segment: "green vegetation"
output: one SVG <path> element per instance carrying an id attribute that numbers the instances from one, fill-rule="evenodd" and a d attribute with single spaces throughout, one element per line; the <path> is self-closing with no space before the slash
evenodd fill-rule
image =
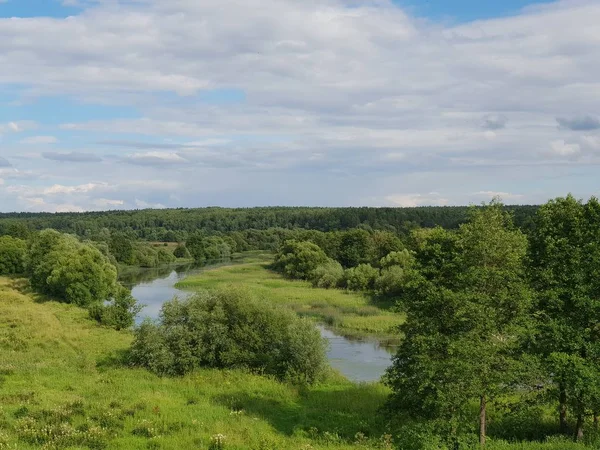
<path id="1" fill-rule="evenodd" d="M 95 247 L 81 242 L 73 236 L 62 234 L 53 230 L 45 230 L 33 236 L 30 241 L 27 256 L 27 272 L 30 276 L 32 286 L 41 292 L 80 306 L 86 306 L 107 300 L 115 293 L 117 285 L 117 269 L 104 254 Z"/>
<path id="2" fill-rule="evenodd" d="M 50 214 L 46 213 L 0 213 L 0 235 L 10 235 L 14 237 L 27 238 L 29 232 L 49 228 L 93 240 L 109 232 L 119 231 L 132 233 L 136 238 L 148 241 L 181 242 L 186 240 L 189 234 L 201 230 L 206 233 L 234 233 L 233 238 L 241 236 L 255 248 L 238 247 L 233 251 L 240 251 L 266 248 L 258 245 L 263 236 L 256 231 L 271 229 L 271 234 L 279 234 L 295 229 L 327 231 L 346 230 L 359 227 L 376 230 L 386 230 L 405 234 L 414 228 L 439 226 L 449 229 L 454 229 L 467 220 L 470 207 L 455 207 L 375 208 L 364 207 L 350 208 L 273 207 L 233 209 L 226 208 L 174 209 Z M 528 227 L 538 206 L 511 206 L 506 208 L 514 213 L 517 226 Z"/>
<path id="3" fill-rule="evenodd" d="M 384 423 L 377 413 L 389 392 L 382 385 L 356 385 L 332 374 L 327 380 L 312 387 L 297 387 L 243 371 L 199 369 L 183 377 L 163 378 L 144 370 L 124 366 L 120 361 L 132 342 L 131 333 L 100 327 L 88 319 L 85 311 L 75 306 L 51 301 L 36 303 L 29 294 L 21 292 L 25 282 L 0 277 L 0 448 L 36 449 L 41 447 L 52 448 L 168 449 L 209 448 L 219 434 L 224 435 L 224 448 L 228 450 L 295 450 L 299 449 L 358 450 L 391 448 Z"/>
<path id="4" fill-rule="evenodd" d="M 0 448 L 161 448 L 258 449 L 285 448 L 459 450 L 485 447 L 491 449 L 597 449 L 600 436 L 600 204 L 594 197 L 585 204 L 569 196 L 536 208 L 507 208 L 495 201 L 484 207 L 462 208 L 368 209 L 268 208 L 248 210 L 176 210 L 55 216 L 6 215 L 0 222 L 0 272 L 28 276 L 33 293 L 22 280 L 0 278 L 0 404 Z M 259 250 L 239 264 L 215 267 L 180 283 L 180 287 L 201 291 L 189 300 L 165 303 L 159 322 L 147 322 L 131 332 L 133 317 L 139 308 L 129 292 L 116 282 L 117 264 L 158 268 L 179 258 L 198 261 L 229 260 L 232 253 Z M 328 324 L 341 334 L 395 339 L 401 343 L 382 384 L 356 386 L 323 369 L 323 343 L 312 324 L 294 313 Z M 50 222 L 79 236 L 38 228 Z M 90 318 L 115 329 L 103 328 Z M 51 297 L 70 304 L 53 303 Z"/>
<path id="5" fill-rule="evenodd" d="M 27 242 L 18 238 L 14 238 L 10 236 L 0 236 L 0 275 L 22 274 L 25 270 L 25 259 L 27 248 Z"/>
<path id="6" fill-rule="evenodd" d="M 235 285 L 242 286 L 250 291 L 252 295 L 273 304 L 287 307 L 301 315 L 312 317 L 337 329 L 343 335 L 373 335 L 385 338 L 393 337 L 395 328 L 403 322 L 403 315 L 390 309 L 388 303 L 377 302 L 373 297 L 365 293 L 354 293 L 336 289 L 326 290 L 313 288 L 311 283 L 305 281 L 289 280 L 280 275 L 269 270 L 270 263 L 258 261 L 239 265 L 220 267 L 186 279 L 177 284 L 177 287 L 185 289 L 212 289 Z M 272 257 L 267 255 L 263 260 L 272 261 Z"/>
<path id="7" fill-rule="evenodd" d="M 246 291 L 238 288 L 218 291 L 202 291 L 190 298 L 182 301 L 176 299 L 163 305 L 160 315 L 160 323 L 156 324 L 147 320 L 136 330 L 130 358 L 134 364 L 146 367 L 159 374 L 182 375 L 202 367 L 226 369 L 246 369 L 273 376 L 284 381 L 312 384 L 322 378 L 325 368 L 325 346 L 318 331 L 311 322 L 299 318 L 293 313 L 254 298 Z"/>

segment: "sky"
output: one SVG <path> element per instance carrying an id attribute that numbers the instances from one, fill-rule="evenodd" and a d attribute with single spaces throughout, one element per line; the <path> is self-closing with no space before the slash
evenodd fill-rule
<path id="1" fill-rule="evenodd" d="M 570 193 L 584 199 L 600 193 L 600 2 L 593 0 L 527 1 L 429 0 L 0 0 L 0 211 L 70 211 L 215 206 L 238 207 L 273 205 L 339 206 L 402 206 L 479 204 L 497 197 L 510 204 L 536 204 Z"/>

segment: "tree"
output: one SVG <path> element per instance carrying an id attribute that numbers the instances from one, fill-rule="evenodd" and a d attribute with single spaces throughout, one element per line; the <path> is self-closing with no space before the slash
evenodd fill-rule
<path id="1" fill-rule="evenodd" d="M 25 257 L 27 246 L 25 241 L 20 239 L 7 236 L 0 236 L 0 275 L 20 274 L 24 272 L 25 268 Z"/>
<path id="2" fill-rule="evenodd" d="M 316 268 L 330 261 L 321 248 L 310 242 L 299 242 L 294 240 L 284 242 L 277 254 L 273 265 L 274 269 L 279 271 L 289 277 L 303 279 L 309 279 Z"/>
<path id="3" fill-rule="evenodd" d="M 321 377 L 325 368 L 325 344 L 314 324 L 308 320 L 299 318 L 291 311 L 279 309 L 268 303 L 254 298 L 244 290 L 229 289 L 216 291 L 203 291 L 186 300 L 174 300 L 163 305 L 159 323 L 145 322 L 136 331 L 131 351 L 131 362 L 163 375 L 182 375 L 200 367 L 227 368 L 243 368 L 274 376 L 282 380 L 312 384 Z"/>
<path id="4" fill-rule="evenodd" d="M 422 275 L 414 283 L 403 305 L 407 313 L 407 321 L 401 328 L 405 337 L 386 376 L 386 383 L 394 390 L 388 406 L 397 414 L 402 413 L 435 421 L 442 432 L 453 440 L 460 434 L 461 428 L 474 423 L 469 406 L 474 399 L 480 403 L 479 424 L 479 438 L 481 446 L 486 443 L 487 403 L 501 392 L 513 386 L 518 372 L 521 343 L 527 330 L 530 295 L 524 278 L 523 265 L 527 247 L 526 237 L 519 231 L 514 229 L 510 218 L 499 203 L 494 202 L 484 209 L 475 211 L 467 224 L 462 225 L 454 237 L 439 229 L 423 242 L 417 255 Z"/>
<path id="5" fill-rule="evenodd" d="M 371 236 L 372 243 L 373 248 L 374 264 L 380 261 L 382 258 L 391 253 L 400 251 L 404 249 L 404 245 L 397 235 L 388 231 L 376 231 Z"/>
<path id="6" fill-rule="evenodd" d="M 42 292 L 81 306 L 85 306 L 109 299 L 116 291 L 117 271 L 108 258 L 92 245 L 79 242 L 74 236 L 64 235 L 53 230 L 44 230 L 32 239 L 27 254 L 27 270 L 30 276 L 32 286 Z"/>
<path id="7" fill-rule="evenodd" d="M 191 257 L 191 255 L 184 243 L 183 245 L 181 242 L 175 249 L 173 253 L 173 255 L 177 258 L 181 258 L 186 259 Z"/>
<path id="8" fill-rule="evenodd" d="M 373 267 L 369 264 L 359 264 L 358 266 L 347 269 L 344 274 L 345 285 L 349 290 L 358 291 L 368 291 L 374 288 L 375 281 L 379 275 L 379 270 Z"/>
<path id="9" fill-rule="evenodd" d="M 102 324 L 119 330 L 131 328 L 134 324 L 135 318 L 143 308 L 133 297 L 130 290 L 118 284 L 114 295 L 107 304 L 103 303 L 97 303 L 89 306 L 89 312 L 90 317 Z"/>
<path id="10" fill-rule="evenodd" d="M 566 431 L 568 427 L 567 414 L 570 410 L 576 417 L 576 437 L 582 439 L 585 416 L 589 411 L 598 413 L 597 385 L 600 374 L 600 331 L 597 326 L 600 321 L 600 220 L 600 206 L 594 197 L 585 205 L 570 195 L 565 198 L 557 198 L 540 207 L 535 217 L 530 239 L 530 268 L 532 284 L 536 292 L 536 316 L 538 320 L 537 333 L 533 342 L 532 349 L 544 359 L 549 376 L 556 382 L 559 407 L 559 417 L 562 430 Z"/>
<path id="11" fill-rule="evenodd" d="M 374 254 L 373 243 L 370 235 L 367 231 L 360 229 L 353 229 L 341 234 L 339 248 L 337 256 L 337 260 L 346 268 L 355 267 L 362 263 L 367 263 L 371 261 Z"/>
<path id="12" fill-rule="evenodd" d="M 318 266 L 309 276 L 314 287 L 316 287 L 328 289 L 337 287 L 342 281 L 344 277 L 344 270 L 338 261 L 330 260 L 323 264 Z"/>

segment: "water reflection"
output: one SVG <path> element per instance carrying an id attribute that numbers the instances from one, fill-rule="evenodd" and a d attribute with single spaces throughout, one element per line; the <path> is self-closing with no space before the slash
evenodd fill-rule
<path id="1" fill-rule="evenodd" d="M 376 340 L 352 340 L 338 335 L 323 326 L 319 325 L 318 327 L 323 337 L 327 339 L 329 343 L 328 358 L 331 366 L 339 371 L 348 378 L 354 381 L 378 381 L 386 370 L 391 364 L 391 349 L 382 347 Z"/>
<path id="2" fill-rule="evenodd" d="M 141 303 L 146 305 L 139 316 L 137 322 L 141 322 L 145 317 L 157 318 L 163 303 L 176 297 L 185 298 L 194 293 L 175 288 L 176 283 L 188 276 L 197 274 L 211 268 L 232 263 L 228 261 L 216 261 L 201 266 L 191 264 L 148 269 L 131 269 L 121 274 L 120 279 L 123 284 L 132 289 L 132 295 Z M 362 382 L 378 381 L 391 363 L 391 351 L 389 347 L 385 348 L 376 340 L 364 340 L 350 339 L 338 335 L 324 327 L 319 325 L 318 327 L 323 337 L 327 339 L 329 343 L 328 356 L 331 366 L 353 381 Z"/>

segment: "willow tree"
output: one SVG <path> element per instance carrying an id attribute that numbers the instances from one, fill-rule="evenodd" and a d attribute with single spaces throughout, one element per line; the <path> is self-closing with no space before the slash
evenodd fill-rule
<path id="1" fill-rule="evenodd" d="M 421 243 L 417 255 L 421 277 L 416 279 L 404 304 L 408 319 L 401 329 L 405 336 L 385 379 L 393 391 L 389 404 L 392 411 L 430 420 L 447 439 L 455 442 L 462 430 L 478 428 L 480 445 L 486 445 L 487 403 L 503 391 L 514 386 L 519 370 L 521 339 L 528 327 L 530 302 L 530 296 L 523 271 L 527 247 L 526 237 L 512 225 L 511 217 L 505 213 L 500 203 L 494 202 L 485 208 L 474 211 L 469 222 L 465 224 L 455 233 L 439 229 Z M 470 405 L 476 401 L 480 404 L 478 420 L 473 417 Z"/>

